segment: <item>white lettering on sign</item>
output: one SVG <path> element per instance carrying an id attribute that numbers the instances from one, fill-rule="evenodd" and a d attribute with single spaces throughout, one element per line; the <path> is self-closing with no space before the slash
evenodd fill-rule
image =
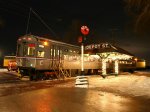
<path id="1" fill-rule="evenodd" d="M 100 49 L 111 48 L 111 45 L 107 43 L 102 43 L 100 44 L 93 44 L 85 46 L 85 50 L 94 49 Z"/>

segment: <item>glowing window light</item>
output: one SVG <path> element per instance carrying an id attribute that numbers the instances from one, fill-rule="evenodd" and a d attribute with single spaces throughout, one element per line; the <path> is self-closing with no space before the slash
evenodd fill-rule
<path id="1" fill-rule="evenodd" d="M 118 74 L 119 72 L 119 67 L 118 60 L 115 60 L 115 73 Z"/>
<path id="2" fill-rule="evenodd" d="M 48 42 L 45 41 L 44 44 L 46 47 L 48 44 Z"/>
<path id="3" fill-rule="evenodd" d="M 136 58 L 133 60 L 137 61 L 139 59 Z"/>

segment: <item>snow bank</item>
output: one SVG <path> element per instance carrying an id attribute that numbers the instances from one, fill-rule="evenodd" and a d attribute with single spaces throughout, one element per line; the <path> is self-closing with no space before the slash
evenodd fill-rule
<path id="1" fill-rule="evenodd" d="M 144 76 L 141 75 L 141 72 L 139 76 L 137 75 L 132 74 L 124 75 L 120 75 L 116 77 L 114 76 L 109 76 L 104 79 L 103 78 L 99 76 L 91 77 L 89 79 L 89 84 L 91 85 L 88 85 L 92 88 L 98 87 L 108 89 L 115 91 L 118 91 L 123 93 L 132 95 L 137 96 L 146 96 L 150 98 L 150 77 Z M 137 72 L 136 74 L 138 74 Z M 150 76 L 150 73 L 149 74 Z"/>

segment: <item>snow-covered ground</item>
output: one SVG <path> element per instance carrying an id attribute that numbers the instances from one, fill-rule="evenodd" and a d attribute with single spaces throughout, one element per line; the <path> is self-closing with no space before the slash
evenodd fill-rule
<path id="1" fill-rule="evenodd" d="M 122 74 L 120 74 L 120 75 L 116 77 L 117 76 L 109 76 L 104 79 L 103 78 L 99 76 L 89 77 L 89 87 L 92 88 L 100 88 L 104 90 L 108 90 L 112 91 L 126 94 L 136 96 L 145 96 L 149 98 L 150 98 L 150 72 L 148 71 L 143 71 L 141 72 L 137 72 L 133 74 L 126 73 Z"/>

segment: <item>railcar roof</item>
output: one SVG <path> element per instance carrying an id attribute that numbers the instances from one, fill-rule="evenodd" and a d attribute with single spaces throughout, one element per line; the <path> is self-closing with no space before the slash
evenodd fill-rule
<path id="1" fill-rule="evenodd" d="M 78 46 L 67 43 L 55 40 L 42 37 L 34 35 L 28 34 L 23 36 L 20 38 L 27 36 L 31 36 L 38 39 L 42 39 L 48 41 L 49 41 L 60 44 L 64 45 L 73 46 L 71 47 L 81 48 Z"/>

